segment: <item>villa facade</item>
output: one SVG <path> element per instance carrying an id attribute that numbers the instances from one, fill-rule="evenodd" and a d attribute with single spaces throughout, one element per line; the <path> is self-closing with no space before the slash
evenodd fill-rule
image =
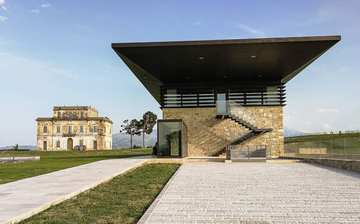
<path id="1" fill-rule="evenodd" d="M 194 157 L 225 156 L 226 149 L 233 148 L 258 148 L 265 147 L 274 158 L 284 153 L 283 108 L 286 104 L 285 85 L 293 78 L 328 50 L 340 40 L 341 36 L 321 36 L 317 37 L 301 37 L 227 40 L 195 41 L 136 43 L 115 43 L 111 45 L 113 49 L 161 106 L 164 118 L 158 122 L 158 157 Z"/>
<path id="2" fill-rule="evenodd" d="M 53 117 L 40 117 L 36 119 L 37 123 L 37 150 L 42 151 L 51 150 L 49 151 L 72 150 L 112 150 L 112 126 L 113 122 L 107 117 L 98 117 L 98 111 L 90 106 L 55 106 L 53 110 Z"/>

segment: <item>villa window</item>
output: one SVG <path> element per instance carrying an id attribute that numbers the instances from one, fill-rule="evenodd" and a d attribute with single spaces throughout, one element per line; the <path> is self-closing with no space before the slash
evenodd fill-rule
<path id="1" fill-rule="evenodd" d="M 104 133 L 106 133 L 106 127 L 104 127 Z"/>
<path id="2" fill-rule="evenodd" d="M 84 116 L 84 112 L 82 110 L 81 114 L 81 118 L 85 117 Z"/>
<path id="3" fill-rule="evenodd" d="M 60 140 L 57 140 L 56 143 L 56 147 L 59 148 L 60 148 Z"/>
<path id="4" fill-rule="evenodd" d="M 68 134 L 72 134 L 72 125 L 68 125 Z"/>
<path id="5" fill-rule="evenodd" d="M 59 125 L 57 125 L 57 133 L 60 133 L 61 131 L 61 126 Z"/>
<path id="6" fill-rule="evenodd" d="M 43 128 L 43 133 L 47 133 L 47 125 L 44 125 Z"/>
<path id="7" fill-rule="evenodd" d="M 84 126 L 82 125 L 79 126 L 80 132 L 80 133 L 84 133 Z"/>
<path id="8" fill-rule="evenodd" d="M 83 139 L 80 139 L 80 146 L 84 145 L 83 144 Z"/>
<path id="9" fill-rule="evenodd" d="M 61 113 L 59 112 L 57 112 L 57 117 L 60 118 L 61 118 Z"/>
<path id="10" fill-rule="evenodd" d="M 97 125 L 93 125 L 93 131 L 95 134 L 98 130 L 98 126 Z"/>
<path id="11" fill-rule="evenodd" d="M 73 117 L 73 113 L 71 112 L 69 112 L 69 118 L 72 119 Z"/>

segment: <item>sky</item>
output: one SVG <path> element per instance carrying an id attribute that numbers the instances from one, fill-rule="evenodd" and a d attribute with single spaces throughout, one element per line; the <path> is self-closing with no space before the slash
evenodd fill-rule
<path id="1" fill-rule="evenodd" d="M 343 131 L 360 129 L 360 65 L 359 61 L 360 45 L 360 0 L 332 0 L 270 1 L 266 0 L 244 1 L 183 0 L 151 1 L 110 0 L 104 1 L 86 0 L 0 0 L 0 146 L 19 144 L 36 144 L 36 117 L 52 117 L 53 106 L 70 105 L 90 105 L 99 110 L 99 116 L 106 116 L 113 120 L 113 133 L 118 132 L 124 119 L 140 119 L 145 111 L 152 111 L 162 118 L 162 113 L 157 103 L 111 48 L 111 43 L 229 39 L 262 38 L 304 36 L 341 35 L 342 40 L 288 83 L 286 87 L 287 106 L 284 107 L 284 125 L 306 132 Z"/>

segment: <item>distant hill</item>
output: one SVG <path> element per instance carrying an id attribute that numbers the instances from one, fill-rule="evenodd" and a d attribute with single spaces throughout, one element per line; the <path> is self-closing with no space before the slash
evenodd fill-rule
<path id="1" fill-rule="evenodd" d="M 37 147 L 32 145 L 19 145 L 19 149 L 29 149 L 35 151 L 37 150 Z M 0 147 L 0 150 L 12 149 L 14 147 L 12 146 L 7 146 L 3 147 Z"/>
<path id="2" fill-rule="evenodd" d="M 284 134 L 285 138 L 287 136 L 291 136 L 305 134 L 305 132 L 300 131 L 294 128 L 284 125 Z"/>
<path id="3" fill-rule="evenodd" d="M 114 149 L 125 148 L 129 148 L 130 146 L 130 136 L 124 133 L 115 133 L 117 134 L 113 134 L 112 148 Z M 153 130 L 153 132 L 149 135 L 145 135 L 145 146 L 154 146 L 157 140 L 157 130 Z M 133 139 L 133 145 L 138 145 L 142 146 L 142 135 L 138 136 L 134 136 Z"/>

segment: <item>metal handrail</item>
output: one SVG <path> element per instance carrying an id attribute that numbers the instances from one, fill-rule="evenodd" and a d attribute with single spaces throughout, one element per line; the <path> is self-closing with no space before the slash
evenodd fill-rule
<path id="1" fill-rule="evenodd" d="M 255 125 L 256 121 L 255 116 L 251 114 L 246 111 L 245 107 L 239 104 L 234 101 L 228 100 L 219 100 L 216 102 L 217 112 L 219 114 L 224 114 L 229 113 L 234 115 L 253 125 Z M 225 106 L 225 108 L 222 108 L 220 107 Z"/>

